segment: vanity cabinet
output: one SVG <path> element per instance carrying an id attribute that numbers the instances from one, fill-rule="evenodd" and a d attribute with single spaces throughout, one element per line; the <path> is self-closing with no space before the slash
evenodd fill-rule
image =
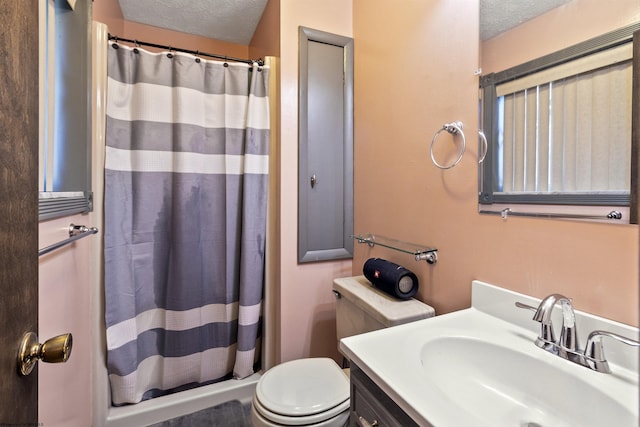
<path id="1" fill-rule="evenodd" d="M 370 426 L 387 427 L 406 427 L 419 426 L 406 413 L 359 368 L 351 362 L 350 381 L 351 400 L 349 426 L 352 427 L 366 427 Z"/>

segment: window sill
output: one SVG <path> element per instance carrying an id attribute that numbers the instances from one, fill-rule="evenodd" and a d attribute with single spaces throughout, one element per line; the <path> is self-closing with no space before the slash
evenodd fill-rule
<path id="1" fill-rule="evenodd" d="M 93 192 L 39 192 L 39 221 L 43 221 L 70 215 L 82 213 L 87 213 L 93 210 Z"/>

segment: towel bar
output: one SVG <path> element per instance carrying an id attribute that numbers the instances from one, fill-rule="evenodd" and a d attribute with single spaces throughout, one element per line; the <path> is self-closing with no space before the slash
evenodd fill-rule
<path id="1" fill-rule="evenodd" d="M 78 225 L 70 224 L 69 229 L 69 238 L 56 243 L 39 250 L 38 254 L 41 256 L 50 252 L 57 249 L 67 245 L 75 241 L 90 235 L 98 233 L 98 229 L 94 227 L 89 228 L 83 225 Z"/>

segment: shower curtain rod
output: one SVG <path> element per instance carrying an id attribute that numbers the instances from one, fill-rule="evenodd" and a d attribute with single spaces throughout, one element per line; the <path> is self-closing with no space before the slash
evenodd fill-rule
<path id="1" fill-rule="evenodd" d="M 243 59 L 226 56 L 179 48 L 147 42 L 131 39 L 123 38 L 110 34 L 108 36 L 108 40 L 112 40 L 117 43 L 118 41 L 130 43 L 140 46 L 145 46 L 168 50 L 171 51 L 186 53 L 198 56 L 203 56 L 230 61 L 250 64 L 257 63 L 262 67 L 264 63 L 263 59 Z"/>

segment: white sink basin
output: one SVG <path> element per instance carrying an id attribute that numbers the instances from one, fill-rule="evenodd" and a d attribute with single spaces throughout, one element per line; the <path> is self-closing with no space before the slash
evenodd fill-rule
<path id="1" fill-rule="evenodd" d="M 599 373 L 561 358 L 534 346 L 539 324 L 531 320 L 533 313 L 515 307 L 516 300 L 537 307 L 538 299 L 474 281 L 472 291 L 472 307 L 465 310 L 344 339 L 340 343 L 340 350 L 367 375 L 420 425 L 451 426 L 554 426 L 595 426 L 638 427 L 639 419 L 638 348 L 626 346 L 609 339 L 603 341 L 612 374 Z M 599 328 L 637 340 L 639 329 L 577 311 L 576 320 L 579 343 L 584 345 L 588 333 Z M 557 333 L 562 322 L 558 312 L 554 317 Z"/>
<path id="2" fill-rule="evenodd" d="M 549 426 L 560 427 L 597 425 L 602 426 L 637 426 L 637 417 L 618 402 L 600 390 L 596 386 L 582 379 L 579 371 L 568 371 L 524 353 L 478 339 L 463 337 L 446 337 L 429 340 L 422 348 L 420 359 L 432 385 L 452 402 L 465 402 L 460 409 L 471 415 L 489 413 L 499 426 Z M 531 347 L 531 352 L 535 354 L 538 349 Z"/>

